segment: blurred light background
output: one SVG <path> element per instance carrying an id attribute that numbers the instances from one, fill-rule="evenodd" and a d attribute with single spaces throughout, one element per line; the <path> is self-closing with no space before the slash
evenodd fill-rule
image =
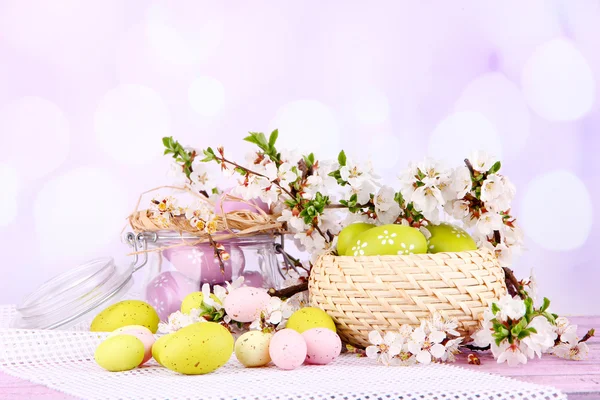
<path id="1" fill-rule="evenodd" d="M 120 241 L 120 233 L 141 192 L 167 182 L 168 159 L 162 157 L 160 137 L 170 134 L 195 147 L 224 144 L 229 151 L 240 156 L 249 148 L 240 140 L 247 131 L 280 129 L 281 144 L 330 157 L 343 147 L 353 157 L 371 160 L 390 184 L 407 162 L 431 155 L 457 165 L 473 149 L 483 148 L 503 158 L 503 170 L 519 187 L 514 209 L 527 235 L 527 250 L 514 267 L 523 278 L 534 266 L 541 293 L 552 298 L 554 311 L 569 314 L 598 314 L 600 215 L 600 100 L 600 2 L 596 0 L 412 1 L 314 1 L 292 2 L 260 1 L 78 1 L 0 0 L 0 245 L 3 250 L 0 303 L 14 303 L 50 277 L 92 257 L 104 255 L 123 256 L 128 250 Z"/>

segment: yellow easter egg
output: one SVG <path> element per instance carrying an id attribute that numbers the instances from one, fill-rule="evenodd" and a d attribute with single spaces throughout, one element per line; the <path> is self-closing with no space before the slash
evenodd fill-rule
<path id="1" fill-rule="evenodd" d="M 111 332 L 119 328 L 131 325 L 140 325 L 148 329 L 155 334 L 158 328 L 159 317 L 156 311 L 148 303 L 137 300 L 127 300 L 116 303 L 110 306 L 98 314 L 91 323 L 90 331 L 95 332 Z"/>
<path id="2" fill-rule="evenodd" d="M 268 364 L 271 360 L 269 352 L 269 344 L 273 335 L 271 333 L 267 333 L 260 331 L 248 331 L 238 338 L 235 343 L 235 351 L 236 357 L 240 363 L 247 367 L 260 367 Z"/>
<path id="3" fill-rule="evenodd" d="M 175 336 L 174 333 L 170 333 L 172 334 L 167 334 L 162 336 L 158 338 L 152 346 L 152 356 L 156 361 L 158 364 L 163 365 L 160 358 L 161 353 L 163 352 L 168 345 L 169 341 Z"/>
<path id="4" fill-rule="evenodd" d="M 432 234 L 428 241 L 428 252 L 431 253 L 468 251 L 477 250 L 477 245 L 470 235 L 464 230 L 459 227 L 445 223 L 437 225 L 430 225 L 425 228 Z"/>
<path id="5" fill-rule="evenodd" d="M 389 224 L 376 227 L 368 230 L 356 236 L 356 241 L 348 250 L 346 255 L 353 256 L 399 255 L 421 254 L 427 252 L 427 241 L 424 235 L 417 229 L 412 227 L 394 224 Z"/>
<path id="6" fill-rule="evenodd" d="M 109 371 L 114 372 L 125 371 L 130 370 L 140 365 L 144 357 L 145 350 L 142 341 L 133 336 L 124 334 L 108 338 L 99 345 L 96 350 L 94 356 L 96 362 L 103 368 Z"/>
<path id="7" fill-rule="evenodd" d="M 211 322 L 203 322 L 190 325 L 174 333 L 174 337 L 168 341 L 166 346 L 160 352 L 159 358 L 161 363 L 167 368 L 180 373 L 188 375 L 193 375 L 210 373 L 227 363 L 233 353 L 234 345 L 234 340 L 229 330 L 217 323 Z"/>
<path id="8" fill-rule="evenodd" d="M 287 321 L 286 328 L 289 328 L 301 333 L 313 328 L 327 328 L 336 333 L 336 327 L 332 318 L 324 311 L 315 307 L 305 307 L 293 313 Z"/>
<path id="9" fill-rule="evenodd" d="M 203 302 L 203 293 L 199 291 L 193 292 L 187 295 L 183 300 L 181 306 L 181 312 L 185 314 L 189 314 L 192 309 L 201 309 Z"/>

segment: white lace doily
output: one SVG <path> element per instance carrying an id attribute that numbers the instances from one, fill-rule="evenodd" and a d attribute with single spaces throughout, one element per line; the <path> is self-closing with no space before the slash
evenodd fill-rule
<path id="1" fill-rule="evenodd" d="M 94 350 L 106 335 L 81 331 L 51 331 L 0 329 L 0 369 L 9 374 L 85 399 L 169 399 L 174 400 L 196 398 L 222 400 L 228 399 L 245 400 L 276 400 L 299 399 L 323 400 L 394 399 L 414 400 L 433 399 L 439 400 L 520 399 L 566 399 L 565 395 L 553 388 L 447 365 L 435 365 L 411 367 L 388 367 L 375 365 L 368 359 L 345 354 L 328 366 L 304 366 L 290 372 L 273 367 L 253 369 L 243 368 L 233 357 L 227 365 L 213 373 L 201 376 L 183 376 L 158 366 L 152 361 L 145 367 L 122 373 L 110 373 L 97 366 L 93 359 Z M 5 310 L 0 311 L 0 317 L 10 314 Z"/>

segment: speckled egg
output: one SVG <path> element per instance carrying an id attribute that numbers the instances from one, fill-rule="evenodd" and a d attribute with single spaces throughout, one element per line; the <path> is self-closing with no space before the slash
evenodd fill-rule
<path id="1" fill-rule="evenodd" d="M 252 322 L 260 316 L 261 311 L 267 307 L 270 301 L 270 296 L 266 290 L 252 287 L 242 287 L 233 290 L 225 299 L 224 306 L 226 313 L 234 320 L 240 322 Z"/>
<path id="2" fill-rule="evenodd" d="M 156 309 L 161 321 L 167 321 L 169 315 L 174 312 L 180 310 L 183 299 L 189 294 L 199 290 L 199 283 L 187 277 L 181 273 L 176 271 L 164 272 L 155 277 L 146 287 L 146 300 Z"/>
<path id="3" fill-rule="evenodd" d="M 223 264 L 225 268 L 224 273 L 221 271 L 219 261 L 215 256 L 213 247 L 207 243 L 203 243 L 193 246 L 179 246 L 165 249 L 162 253 L 169 262 L 180 272 L 189 278 L 200 283 L 219 284 L 229 281 L 242 274 L 245 264 L 245 259 L 243 251 L 238 246 L 223 243 L 224 249 L 230 256 L 228 260 L 224 260 Z"/>
<path id="4" fill-rule="evenodd" d="M 108 338 L 99 345 L 96 350 L 94 356 L 96 362 L 103 368 L 112 372 L 117 372 L 130 370 L 141 364 L 144 357 L 145 351 L 143 343 L 137 337 L 130 335 L 119 335 Z"/>
<path id="5" fill-rule="evenodd" d="M 403 255 L 427 253 L 427 241 L 424 235 L 418 229 L 406 226 L 394 224 L 389 224 L 370 229 L 358 235 L 354 244 L 347 250 L 346 255 L 351 256 L 397 255 Z"/>
<path id="6" fill-rule="evenodd" d="M 356 241 L 356 236 L 376 226 L 374 224 L 364 223 L 360 223 L 360 222 L 351 224 L 342 229 L 338 236 L 337 247 L 337 251 L 339 255 L 345 255 L 352 246 Z"/>
<path id="7" fill-rule="evenodd" d="M 210 373 L 227 363 L 233 353 L 234 345 L 234 339 L 228 329 L 217 323 L 211 322 L 201 322 L 186 327 L 173 334 L 173 338 L 169 339 L 165 346 L 160 352 L 159 359 L 163 366 L 177 372 L 188 375 L 194 375 Z"/>
<path id="8" fill-rule="evenodd" d="M 149 304 L 145 302 L 137 300 L 126 300 L 114 304 L 108 307 L 98 314 L 91 323 L 90 330 L 93 332 L 111 332 L 119 328 L 131 325 L 141 325 L 147 328 L 154 334 L 158 329 L 159 317 L 156 310 Z"/>
<path id="9" fill-rule="evenodd" d="M 132 325 L 119 328 L 112 332 L 108 337 L 112 337 L 123 334 L 131 335 L 137 338 L 141 341 L 144 346 L 145 352 L 144 357 L 140 365 L 148 361 L 152 356 L 152 347 L 155 342 L 155 338 L 151 331 L 147 328 L 143 326 L 137 325 Z"/>
<path id="10" fill-rule="evenodd" d="M 286 327 L 301 333 L 313 328 L 327 328 L 336 333 L 336 327 L 332 318 L 324 311 L 315 307 L 305 307 L 298 310 L 291 315 L 287 322 Z"/>
<path id="11" fill-rule="evenodd" d="M 248 331 L 238 338 L 235 343 L 235 351 L 236 357 L 240 363 L 247 367 L 260 367 L 268 364 L 271 360 L 269 352 L 269 344 L 273 335 L 271 333 L 267 333 L 260 331 Z"/>
<path id="12" fill-rule="evenodd" d="M 269 347 L 269 354 L 274 364 L 278 367 L 285 370 L 292 370 L 302 365 L 307 355 L 307 345 L 302 335 L 291 329 L 283 329 L 283 330 L 276 332 L 271 339 Z"/>
<path id="13" fill-rule="evenodd" d="M 333 361 L 340 355 L 342 346 L 340 337 L 334 332 L 329 329 L 323 328 L 313 328 L 302 333 L 302 335 L 305 340 L 307 347 L 306 363 L 310 364 L 325 365 Z"/>
<path id="14" fill-rule="evenodd" d="M 425 228 L 432 234 L 428 241 L 428 252 L 431 253 L 468 251 L 477 250 L 477 245 L 470 235 L 463 229 L 454 225 L 444 223 L 437 225 L 430 225 Z"/>
<path id="15" fill-rule="evenodd" d="M 155 342 L 152 347 L 152 356 L 158 364 L 163 365 L 161 361 L 160 357 L 162 353 L 167 346 L 170 340 L 175 337 L 175 333 L 171 333 L 159 337 Z"/>

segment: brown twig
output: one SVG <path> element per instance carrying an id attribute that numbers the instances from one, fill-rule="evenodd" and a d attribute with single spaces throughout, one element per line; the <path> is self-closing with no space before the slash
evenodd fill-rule
<path id="1" fill-rule="evenodd" d="M 473 351 L 486 351 L 490 349 L 492 347 L 489 345 L 484 347 L 480 347 L 470 344 L 464 344 L 466 345 L 462 345 L 461 348 L 465 348 L 470 350 Z"/>
<path id="2" fill-rule="evenodd" d="M 288 298 L 298 293 L 308 290 L 308 282 L 303 282 L 303 283 L 278 290 L 272 288 L 268 291 L 271 296 L 282 298 Z"/>
<path id="3" fill-rule="evenodd" d="M 225 268 L 223 260 L 221 256 L 221 252 L 217 247 L 218 245 L 214 240 L 210 234 L 208 236 L 210 244 L 214 249 L 215 256 L 219 259 L 218 260 L 221 272 L 224 276 L 225 272 Z"/>
<path id="4" fill-rule="evenodd" d="M 467 159 L 465 159 L 464 162 L 468 169 L 469 169 L 471 176 L 475 176 L 474 175 L 475 172 L 471 162 Z"/>
<path id="5" fill-rule="evenodd" d="M 526 299 L 521 289 L 521 285 L 510 268 L 504 266 L 503 268 L 505 275 L 505 279 L 508 292 L 513 297 L 517 295 L 522 299 Z"/>
<path id="6" fill-rule="evenodd" d="M 585 342 L 595 335 L 595 328 L 594 330 L 593 328 L 589 330 L 579 342 L 580 343 Z"/>

